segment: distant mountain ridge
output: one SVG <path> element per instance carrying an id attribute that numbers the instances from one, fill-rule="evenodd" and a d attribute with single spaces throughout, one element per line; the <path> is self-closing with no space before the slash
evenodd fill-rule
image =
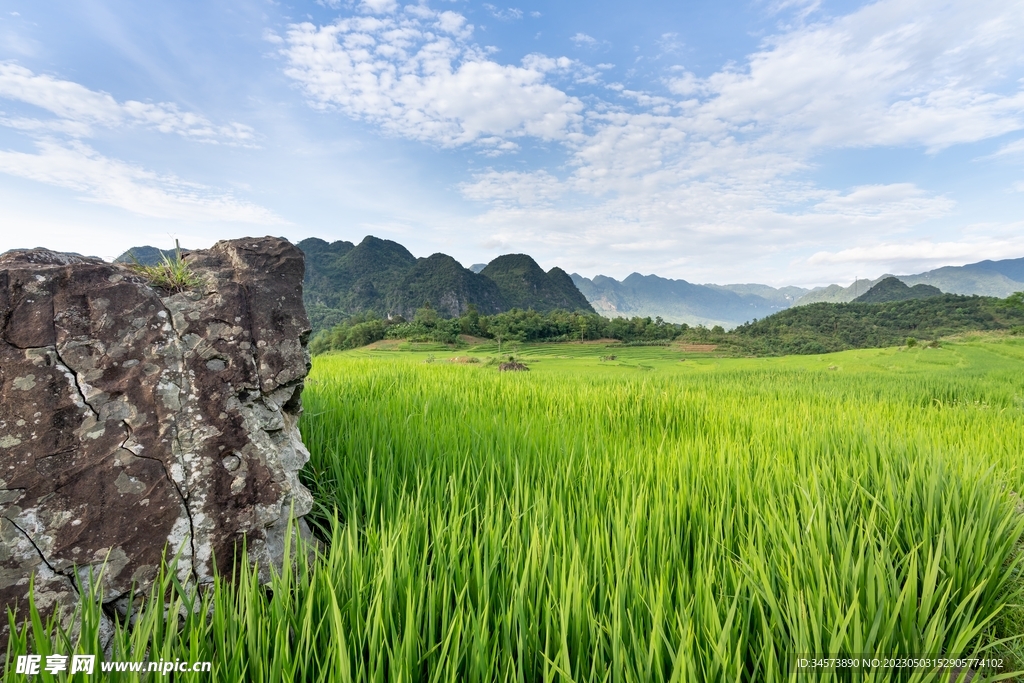
<path id="1" fill-rule="evenodd" d="M 409 317 L 427 301 L 444 316 L 460 316 L 472 304 L 483 314 L 492 314 L 515 307 L 545 312 L 557 308 L 595 312 L 608 317 L 659 317 L 669 322 L 729 328 L 797 306 L 821 302 L 848 303 L 863 296 L 884 280 L 892 278 L 912 289 L 921 284 L 936 288 L 942 293 L 1004 297 L 1024 289 L 1024 258 L 983 261 L 962 266 L 948 266 L 913 275 L 884 275 L 875 279 L 859 279 L 849 286 L 832 285 L 810 289 L 793 286 L 777 288 L 761 284 L 698 284 L 635 272 L 621 281 L 600 274 L 590 279 L 555 267 L 545 273 L 528 254 L 511 254 L 465 268 L 453 258 L 441 253 L 418 259 L 399 243 L 367 235 L 358 245 L 345 241 L 328 242 L 314 237 L 303 240 L 297 245 L 305 252 L 307 268 L 304 293 L 310 318 L 317 330 L 328 327 L 355 313 L 368 312 Z M 130 261 L 130 252 L 142 263 L 157 262 L 163 254 L 173 255 L 173 250 L 159 250 L 153 247 L 135 247 L 118 258 L 122 262 Z M 903 292 L 890 283 L 885 292 Z"/>
<path id="2" fill-rule="evenodd" d="M 571 277 L 576 286 L 587 298 L 598 313 L 607 317 L 659 316 L 666 321 L 711 327 L 717 325 L 729 328 L 746 321 L 767 316 L 789 307 L 786 295 L 764 285 L 711 286 L 634 273 L 620 282 L 612 278 L 600 275 L 590 280 L 575 273 Z M 760 288 L 772 289 L 772 299 L 748 291 L 765 291 Z M 741 291 L 735 291 L 730 287 L 739 287 Z"/>
<path id="3" fill-rule="evenodd" d="M 944 293 L 936 287 L 924 284 L 918 284 L 911 287 L 896 277 L 886 277 L 869 289 L 866 293 L 855 298 L 852 302 L 859 303 L 882 303 L 915 299 L 922 299 L 939 296 Z"/>
<path id="4" fill-rule="evenodd" d="M 834 284 L 809 290 L 795 301 L 793 305 L 798 306 L 807 305 L 815 303 L 848 303 L 869 290 L 884 279 L 895 276 L 885 274 L 873 280 L 865 279 L 856 279 L 853 284 L 846 287 Z"/>
<path id="5" fill-rule="evenodd" d="M 997 261 L 987 260 L 962 266 L 946 266 L 922 273 L 910 275 L 898 275 L 886 274 L 874 280 L 858 280 L 847 288 L 837 285 L 812 289 L 794 304 L 801 305 L 819 302 L 843 303 L 850 302 L 886 278 L 893 277 L 912 287 L 921 283 L 939 288 L 944 293 L 989 296 L 1004 298 L 1015 292 L 1024 290 L 1024 257 Z"/>
<path id="6" fill-rule="evenodd" d="M 488 278 L 497 284 L 508 308 L 532 309 L 542 312 L 555 309 L 576 310 L 595 312 L 587 298 L 577 287 L 570 276 L 565 273 L 561 268 L 555 267 L 545 273 L 532 258 L 524 254 L 510 254 L 497 257 L 479 272 L 479 276 Z"/>
<path id="7" fill-rule="evenodd" d="M 858 279 L 849 286 L 833 285 L 808 289 L 793 286 L 777 288 L 759 284 L 704 285 L 634 273 L 621 282 L 601 274 L 591 279 L 574 274 L 572 279 L 600 314 L 607 316 L 659 316 L 671 322 L 710 326 L 721 325 L 727 329 L 755 319 L 759 319 L 788 308 L 816 303 L 848 303 L 864 295 L 890 277 L 912 289 L 919 284 L 934 287 L 941 293 L 1003 297 L 1024 289 L 1024 258 L 995 261 L 989 260 L 963 266 L 949 266 L 914 275 L 883 275 L 875 279 Z"/>
<path id="8" fill-rule="evenodd" d="M 316 330 L 329 327 L 349 315 L 363 313 L 410 318 L 427 303 L 445 317 L 457 317 L 467 312 L 472 304 L 482 314 L 493 314 L 514 308 L 531 309 L 542 312 L 558 309 L 595 311 L 561 268 L 553 268 L 545 273 L 531 257 L 524 254 L 499 256 L 477 272 L 466 268 L 446 254 L 436 253 L 426 258 L 417 258 L 397 242 L 367 236 L 357 245 L 343 241 L 330 243 L 314 237 L 303 240 L 296 245 L 307 255 L 304 295 L 311 321 Z"/>

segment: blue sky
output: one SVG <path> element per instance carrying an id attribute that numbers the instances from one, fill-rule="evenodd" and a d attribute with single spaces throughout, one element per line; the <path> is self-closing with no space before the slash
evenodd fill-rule
<path id="1" fill-rule="evenodd" d="M 462 1 L 330 0 L 305 3 L 229 0 L 215 3 L 82 0 L 60 4 L 6 0 L 0 15 L 0 249 L 40 246 L 111 257 L 137 244 L 207 246 L 219 239 L 261 234 L 359 241 L 366 233 L 400 241 L 419 257 L 442 250 L 467 265 L 512 252 L 530 253 L 544 266 L 621 278 L 635 271 L 695 281 L 812 285 L 1024 254 L 1024 4 L 1013 0 L 836 2 L 809 0 L 479 3 Z"/>

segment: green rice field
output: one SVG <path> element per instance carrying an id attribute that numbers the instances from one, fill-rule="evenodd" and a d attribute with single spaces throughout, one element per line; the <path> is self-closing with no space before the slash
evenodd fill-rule
<path id="1" fill-rule="evenodd" d="M 198 596 L 167 579 L 163 587 L 191 606 L 180 629 L 170 628 L 155 609 L 115 637 L 115 654 L 214 661 L 214 673 L 178 680 L 257 681 L 921 681 L 1013 679 L 1024 666 L 1024 377 L 1024 339 L 978 336 L 929 348 L 860 350 L 827 355 L 755 359 L 718 358 L 708 350 L 550 343 L 515 350 L 530 372 L 498 372 L 494 344 L 461 348 L 396 344 L 316 357 L 304 396 L 303 435 L 312 455 L 305 478 L 317 501 L 312 523 L 323 544 L 314 558 L 297 551 L 297 565 L 264 589 L 250 572 Z M 54 623 L 22 629 L 11 653 L 60 646 Z M 857 669 L 810 669 L 798 663 L 852 657 L 879 664 Z M 99 637 L 87 616 L 82 634 L 65 645 L 94 653 Z M 995 661 L 960 672 L 940 668 L 939 657 Z M 890 658 L 925 660 L 915 667 L 886 663 Z"/>

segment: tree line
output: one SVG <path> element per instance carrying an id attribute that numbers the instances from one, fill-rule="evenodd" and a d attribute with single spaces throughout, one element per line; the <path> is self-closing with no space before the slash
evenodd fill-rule
<path id="1" fill-rule="evenodd" d="M 548 342 L 610 339 L 630 343 L 664 343 L 672 341 L 691 328 L 685 324 L 668 323 L 659 317 L 605 318 L 597 314 L 559 310 L 542 313 L 531 310 L 514 309 L 493 315 L 481 315 L 473 304 L 461 317 L 444 319 L 429 304 L 417 309 L 411 321 L 398 316 L 386 318 L 370 313 L 357 314 L 316 335 L 309 346 L 313 354 L 355 348 L 385 339 L 398 339 L 423 342 L 456 343 L 461 335 L 496 340 L 499 345 L 510 342 Z"/>
<path id="2" fill-rule="evenodd" d="M 881 303 L 819 303 L 787 309 L 766 318 L 745 323 L 728 332 L 718 325 L 711 328 L 666 322 L 659 317 L 606 318 L 596 314 L 556 310 L 545 313 L 518 309 L 492 315 L 481 315 L 472 304 L 461 317 L 445 319 L 427 304 L 416 311 L 412 321 L 399 317 L 383 318 L 370 313 L 357 314 L 318 334 L 310 344 L 312 354 L 355 348 L 385 339 L 447 343 L 456 343 L 461 335 L 494 340 L 500 345 L 511 342 L 556 342 L 607 339 L 636 344 L 663 344 L 677 341 L 717 345 L 718 352 L 733 355 L 757 355 L 818 354 L 858 348 L 897 346 L 912 340 L 928 341 L 967 331 L 1005 330 L 1018 335 L 1024 334 L 1024 293 L 1017 293 L 1005 299 L 947 294 L 937 297 Z"/>

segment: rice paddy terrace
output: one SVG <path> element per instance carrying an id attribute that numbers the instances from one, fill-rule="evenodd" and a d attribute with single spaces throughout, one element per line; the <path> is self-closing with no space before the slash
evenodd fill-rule
<path id="1" fill-rule="evenodd" d="M 885 666 L 885 658 L 994 657 L 1003 667 L 978 668 L 976 681 L 1024 668 L 1024 551 L 1024 339 L 978 336 L 929 348 L 860 350 L 827 355 L 755 359 L 715 358 L 713 350 L 571 344 L 525 346 L 515 352 L 530 372 L 499 372 L 494 344 L 459 349 L 399 344 L 316 357 L 305 395 L 304 437 L 313 455 L 304 475 L 317 500 L 314 523 L 324 542 L 320 553 L 262 590 L 251 573 L 201 596 L 215 616 L 187 618 L 182 630 L 147 626 L 114 639 L 125 654 L 156 647 L 164 658 L 212 659 L 216 680 L 401 681 L 630 681 L 939 680 L 939 665 Z M 854 656 L 884 660 L 870 670 L 797 669 L 798 660 Z M 18 643 L 28 648 L 34 637 L 28 628 Z"/>

